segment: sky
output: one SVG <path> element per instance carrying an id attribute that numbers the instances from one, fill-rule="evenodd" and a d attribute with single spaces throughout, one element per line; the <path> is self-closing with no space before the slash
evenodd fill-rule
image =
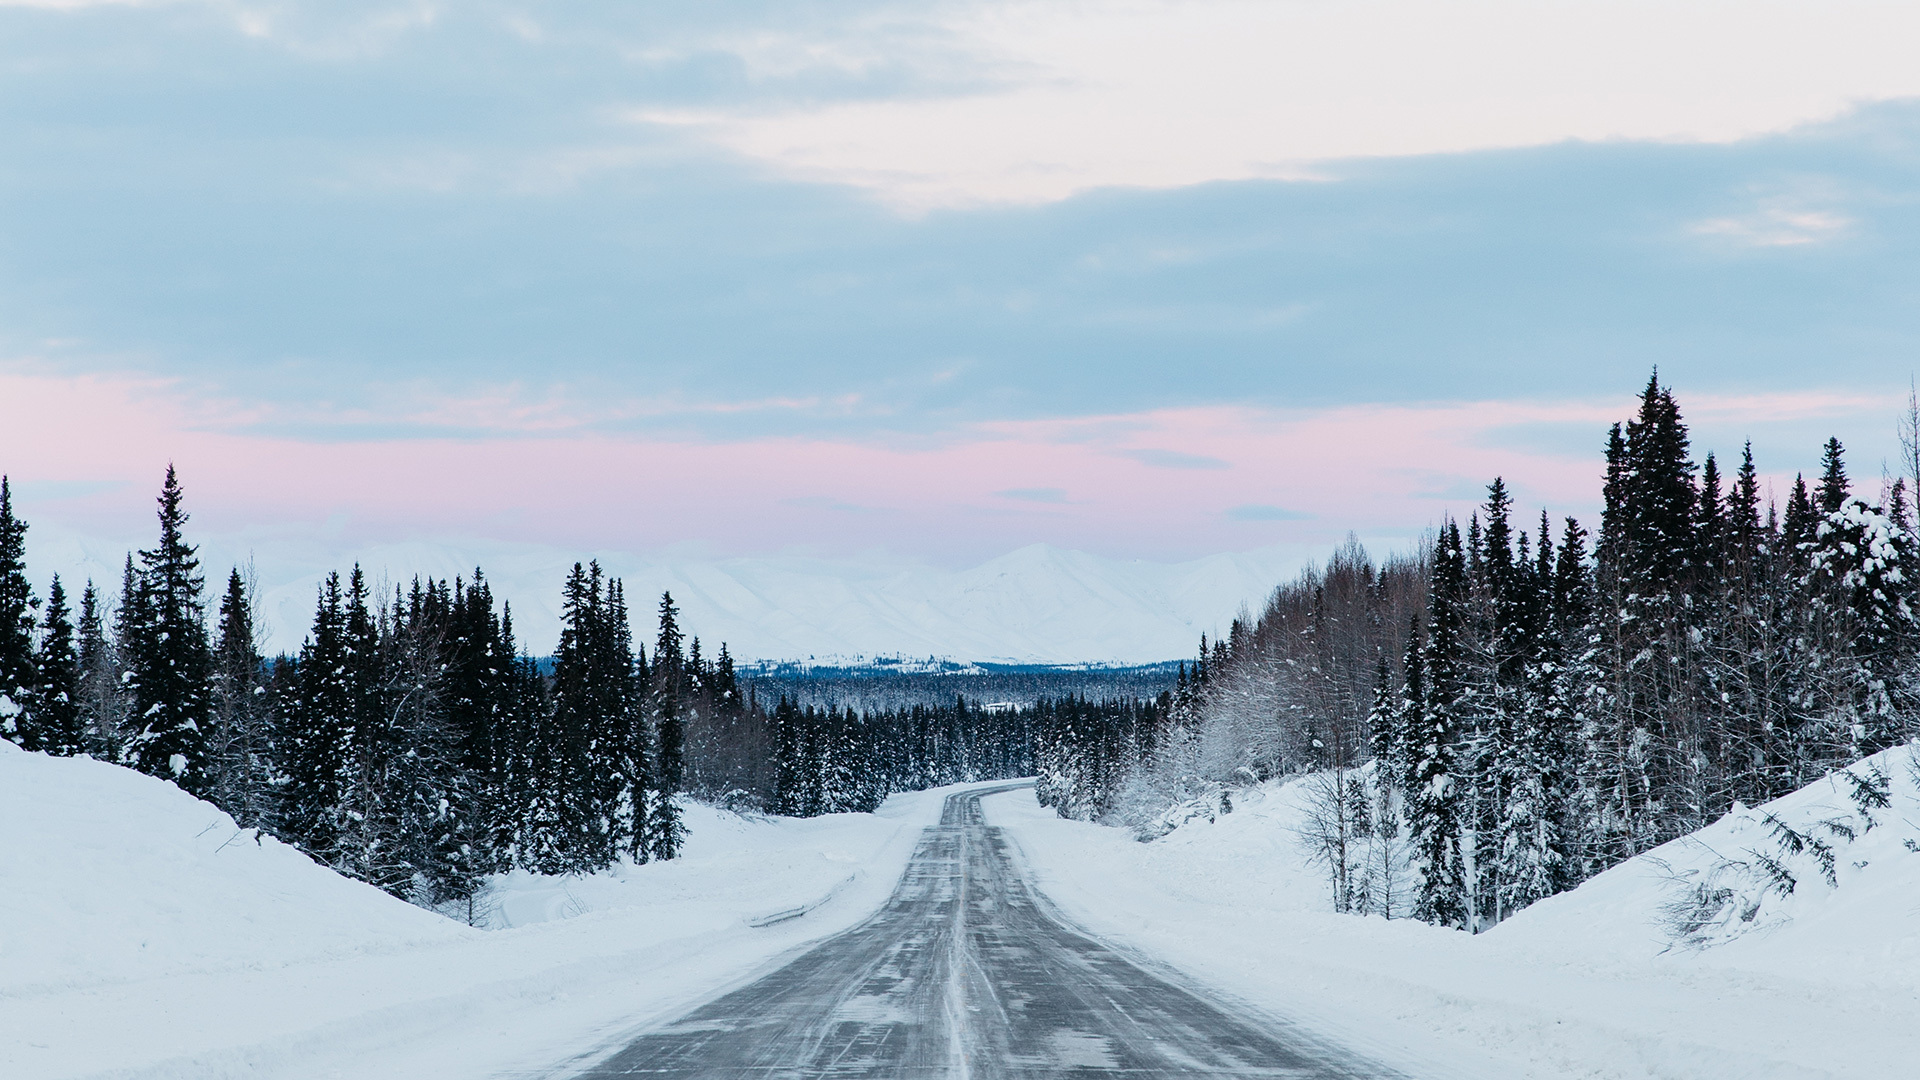
<path id="1" fill-rule="evenodd" d="M 1387 549 L 1477 502 L 1504 475 L 1526 513 L 1595 515 L 1603 440 L 1657 365 L 1706 451 L 1734 457 L 1745 440 L 1778 491 L 1837 435 L 1862 483 L 1876 489 L 1920 355 L 1920 9 L 1909 3 L 1323 0 L 990 3 L 235 0 L 0 0 L 0 465 L 49 560 L 146 543 L 161 473 L 175 462 L 209 552 L 344 561 L 385 544 L 635 553 L 663 561 L 793 556 L 967 567 L 1032 543 L 1163 563 L 1254 549 L 1321 557 L 1350 530 Z"/>

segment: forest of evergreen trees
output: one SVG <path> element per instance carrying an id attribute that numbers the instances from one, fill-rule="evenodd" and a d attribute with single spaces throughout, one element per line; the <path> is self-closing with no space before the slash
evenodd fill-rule
<path id="1" fill-rule="evenodd" d="M 1336 906 L 1476 930 L 1741 806 L 1759 804 L 1915 735 L 1920 723 L 1919 551 L 1908 476 L 1884 479 L 1870 500 L 1848 475 L 1841 443 L 1830 439 L 1816 480 L 1797 479 L 1781 507 L 1763 490 L 1749 446 L 1729 476 L 1712 453 L 1696 466 L 1678 404 L 1654 378 L 1634 418 L 1609 432 L 1598 533 L 1572 518 L 1525 527 L 1501 479 L 1464 525 L 1448 519 L 1417 550 L 1376 563 L 1352 540 L 1178 670 L 1175 688 L 1152 696 L 1045 696 L 1028 703 L 926 702 L 856 710 L 784 690 L 770 702 L 743 684 L 724 645 L 711 659 L 682 629 L 671 596 L 660 597 L 651 647 L 634 643 L 623 584 L 592 563 L 574 566 L 563 585 L 562 636 L 547 661 L 532 659 L 485 579 L 424 580 L 377 595 L 358 568 L 325 579 L 308 638 L 297 656 L 262 656 L 247 577 L 236 569 L 211 602 L 171 467 L 159 500 L 158 544 L 128 557 L 117 593 L 84 584 L 77 606 L 57 576 L 41 601 L 26 578 L 25 527 L 0 478 L 0 734 L 31 750 L 95 756 L 168 779 L 340 871 L 438 908 L 470 898 L 486 876 L 515 866 L 555 874 L 676 856 L 685 837 L 676 796 L 792 816 L 873 809 L 890 793 L 954 782 L 1036 775 L 1039 799 L 1067 817 L 1125 823 L 1150 836 L 1193 814 L 1231 812 L 1232 790 L 1296 772 L 1312 776 L 1310 847 L 1328 874 Z M 1920 470 L 1920 404 L 1906 418 L 1907 473 Z"/>
<path id="2" fill-rule="evenodd" d="M 518 867 L 544 873 L 586 873 L 621 860 L 673 859 L 685 838 L 676 796 L 699 797 L 733 809 L 800 815 L 872 810 L 891 793 L 957 782 L 1030 775 L 1098 715 L 1117 725 L 1153 724 L 1165 703 L 1090 703 L 1076 696 L 1010 708 L 954 697 L 945 703 L 859 710 L 744 694 L 725 645 L 710 659 L 683 630 L 671 596 L 660 597 L 651 649 L 634 641 L 623 583 L 592 563 L 575 565 L 563 583 L 562 634 L 550 657 L 538 662 L 516 641 L 510 605 L 496 600 L 483 573 L 375 591 L 359 567 L 324 579 L 309 634 L 297 655 L 263 656 L 248 576 L 234 568 L 214 601 L 186 525 L 181 484 L 170 466 L 160 495 L 158 544 L 128 556 L 117 594 L 85 582 L 77 610 L 57 575 L 42 602 L 28 584 L 24 522 L 15 515 L 9 481 L 0 477 L 0 734 L 27 749 L 113 761 L 165 779 L 225 809 L 237 822 L 294 844 L 322 863 L 414 902 L 459 914 L 488 875 Z"/>
<path id="3" fill-rule="evenodd" d="M 1886 478 L 1868 499 L 1847 474 L 1840 442 L 1828 441 L 1817 481 L 1796 480 L 1782 508 L 1764 493 L 1748 445 L 1730 477 L 1712 453 L 1696 466 L 1678 405 L 1655 376 L 1641 396 L 1638 416 L 1608 434 L 1600 526 L 1594 539 L 1573 517 L 1527 531 L 1501 479 L 1465 525 L 1449 520 L 1414 553 L 1375 564 L 1352 539 L 1326 565 L 1275 591 L 1260 616 L 1209 646 L 1174 695 L 1159 746 L 1132 748 L 1138 763 L 1087 800 L 1151 835 L 1193 812 L 1230 810 L 1232 788 L 1295 772 L 1313 775 L 1308 843 L 1332 882 L 1335 906 L 1478 930 L 1625 859 L 1712 822 L 1736 806 L 1760 804 L 1920 732 L 1920 624 L 1916 624 L 1917 545 L 1908 477 Z M 1906 418 L 1907 472 L 1920 466 L 1920 406 Z"/>

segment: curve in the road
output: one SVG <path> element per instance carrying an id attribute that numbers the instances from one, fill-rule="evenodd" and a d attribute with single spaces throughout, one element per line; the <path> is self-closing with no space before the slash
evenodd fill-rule
<path id="1" fill-rule="evenodd" d="M 1220 1004 L 1151 970 L 1067 924 L 1037 898 L 1010 855 L 1006 838 L 983 819 L 979 798 L 1020 785 L 956 793 L 945 801 L 940 825 L 926 829 L 889 903 L 866 922 L 820 944 L 766 977 L 701 1006 L 675 1023 L 641 1036 L 577 1077 L 658 1077 L 672 1080 L 961 1077 L 1279 1077 L 1318 1080 L 1387 1080 L 1401 1075 Z"/>

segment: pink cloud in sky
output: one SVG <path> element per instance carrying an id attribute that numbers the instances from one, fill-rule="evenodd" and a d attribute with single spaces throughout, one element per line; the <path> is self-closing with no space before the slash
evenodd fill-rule
<path id="1" fill-rule="evenodd" d="M 1373 538 L 1411 537 L 1449 513 L 1469 513 L 1494 475 L 1505 476 L 1529 522 L 1543 505 L 1555 515 L 1595 516 L 1606 426 L 1631 412 L 1632 396 L 1597 402 L 1497 402 L 1352 406 L 1291 411 L 1221 406 L 1084 418 L 993 422 L 964 428 L 936 442 L 845 438 L 772 438 L 717 442 L 581 433 L 323 440 L 260 433 L 253 416 L 193 400 L 165 381 L 0 372 L 0 429 L 8 433 L 0 469 L 13 475 L 25 515 L 100 537 L 142 537 L 150 527 L 153 493 L 168 460 L 180 468 L 198 528 L 270 545 L 276 536 L 337 535 L 344 546 L 405 539 L 480 538 L 595 550 L 651 551 L 692 543 L 719 554 L 846 553 L 881 548 L 943 562 L 984 558 L 1036 541 L 1114 556 L 1168 559 L 1278 544 L 1331 545 L 1350 529 Z M 1717 428 L 1815 419 L 1889 429 L 1897 404 L 1876 399 L 1796 396 L 1683 400 L 1691 415 Z"/>

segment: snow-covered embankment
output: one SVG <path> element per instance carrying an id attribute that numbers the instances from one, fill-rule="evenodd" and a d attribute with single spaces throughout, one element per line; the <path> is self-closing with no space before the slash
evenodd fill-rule
<path id="1" fill-rule="evenodd" d="M 30 754 L 0 741 L 0 1075 L 15 1080 L 91 1077 L 469 1077 L 518 1068 L 539 1071 L 746 978 L 798 945 L 853 924 L 885 900 L 923 827 L 938 820 L 942 791 L 895 797 L 876 815 L 837 815 L 804 821 L 748 819 L 689 804 L 689 844 L 684 859 L 582 878 L 507 877 L 495 885 L 485 931 L 450 921 L 320 868 L 296 850 L 237 828 L 223 813 L 166 783 L 103 763 Z M 797 907 L 807 915 L 764 927 L 751 924 Z"/>
<path id="2" fill-rule="evenodd" d="M 1162 959 L 1204 982 L 1329 1032 L 1425 1076 L 1703 1080 L 1890 1080 L 1920 1073 L 1920 800 L 1908 750 L 1900 747 L 1854 767 L 1853 776 L 1873 786 L 1885 777 L 1886 807 L 1842 773 L 1765 806 L 1736 812 L 1702 832 L 1625 863 L 1476 937 L 1411 921 L 1332 914 L 1325 879 L 1305 865 L 1298 839 L 1304 790 L 1299 782 L 1270 784 L 1237 797 L 1233 814 L 1189 823 L 1153 843 L 1138 843 L 1122 830 L 1060 820 L 1018 794 L 986 799 L 988 821 L 1007 827 L 1027 856 L 1039 885 L 1068 916 L 1109 939 Z M 1763 864 L 1770 860 L 1792 875 L 1792 891 Z"/>

